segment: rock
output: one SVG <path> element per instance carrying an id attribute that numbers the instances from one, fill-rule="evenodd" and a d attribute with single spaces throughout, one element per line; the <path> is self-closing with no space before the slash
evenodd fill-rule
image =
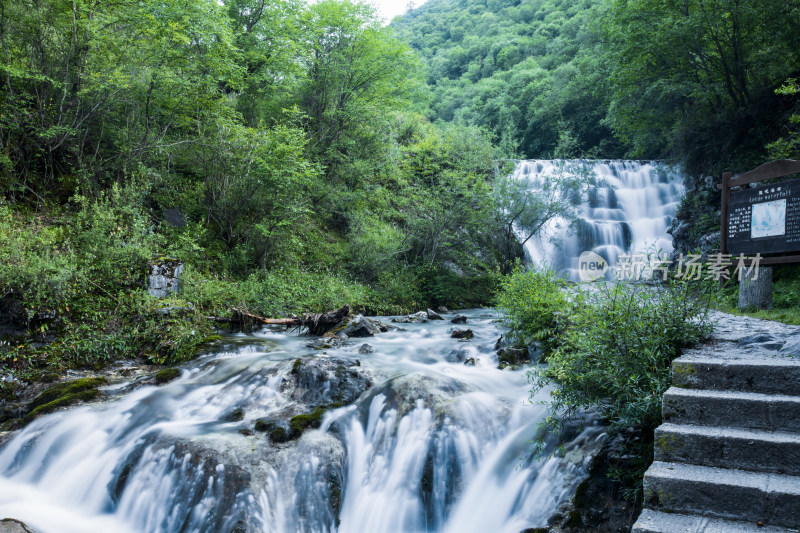
<path id="1" fill-rule="evenodd" d="M 358 361 L 328 358 L 295 359 L 290 375 L 291 382 L 285 386 L 295 385 L 291 395 L 292 400 L 305 404 L 311 407 L 336 403 L 347 405 L 354 401 L 374 383 L 374 379 L 371 373 L 360 365 Z"/>
<path id="2" fill-rule="evenodd" d="M 176 368 L 168 368 L 160 371 L 155 374 L 155 380 L 156 384 L 162 384 L 167 383 L 176 379 L 181 376 L 181 371 Z"/>
<path id="3" fill-rule="evenodd" d="M 444 320 L 443 317 L 431 309 L 427 309 L 426 314 L 427 312 L 427 319 L 430 320 Z"/>
<path id="4" fill-rule="evenodd" d="M 467 317 L 463 315 L 457 315 L 457 316 L 452 319 L 451 318 L 451 323 L 456 324 L 466 324 L 467 322 Z"/>
<path id="5" fill-rule="evenodd" d="M 436 309 L 438 313 L 443 314 L 449 313 L 449 311 L 447 307 L 443 306 L 440 306 Z"/>
<path id="6" fill-rule="evenodd" d="M 148 285 L 148 290 L 150 295 L 157 298 L 166 298 L 169 294 L 178 292 L 178 281 L 183 267 L 183 263 L 175 259 L 166 259 L 151 264 Z"/>
<path id="7" fill-rule="evenodd" d="M 504 365 L 503 367 L 510 365 L 514 366 L 529 363 L 530 359 L 527 348 L 523 347 L 505 347 L 497 351 L 499 361 L 499 365 Z"/>
<path id="8" fill-rule="evenodd" d="M 366 343 L 361 345 L 358 349 L 358 353 L 363 354 L 367 354 L 372 353 L 376 350 L 375 349 L 372 345 Z"/>
<path id="9" fill-rule="evenodd" d="M 268 432 L 278 427 L 275 420 L 267 420 L 260 418 L 255 421 L 254 430 L 263 433 Z"/>
<path id="10" fill-rule="evenodd" d="M 20 521 L 14 519 L 8 518 L 0 520 L 0 533 L 35 533 L 27 525 Z"/>
<path id="11" fill-rule="evenodd" d="M 476 365 L 479 360 L 479 358 L 470 357 L 464 361 L 464 365 L 467 366 L 476 366 Z"/>
<path id="12" fill-rule="evenodd" d="M 424 323 L 428 321 L 428 314 L 422 311 L 402 317 L 392 319 L 392 322 L 397 323 Z"/>
<path id="13" fill-rule="evenodd" d="M 789 339 L 780 350 L 780 354 L 784 354 L 789 356 L 800 357 L 800 339 Z"/>
<path id="14" fill-rule="evenodd" d="M 474 337 L 474 332 L 470 329 L 462 329 L 454 328 L 451 333 L 451 338 L 462 339 L 470 339 Z"/>
<path id="15" fill-rule="evenodd" d="M 244 412 L 242 408 L 237 408 L 232 411 L 222 416 L 221 420 L 224 422 L 235 422 L 243 420 L 244 416 Z"/>
<path id="16" fill-rule="evenodd" d="M 464 362 L 470 358 L 471 358 L 472 352 L 469 348 L 465 347 L 463 348 L 456 348 L 452 350 L 447 354 L 445 356 L 446 361 L 453 363 L 457 363 Z"/>
<path id="17" fill-rule="evenodd" d="M 349 337 L 364 337 L 373 336 L 382 332 L 380 325 L 377 321 L 373 321 L 361 315 L 357 315 L 351 319 L 346 319 L 331 331 L 341 338 L 343 334 Z"/>

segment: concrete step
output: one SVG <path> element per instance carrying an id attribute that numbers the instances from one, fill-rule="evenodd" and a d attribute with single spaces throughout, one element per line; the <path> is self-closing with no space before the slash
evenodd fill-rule
<path id="1" fill-rule="evenodd" d="M 655 461 L 682 463 L 724 468 L 734 468 L 743 470 L 800 476 L 800 433 L 787 433 L 727 427 L 710 427 L 664 423 L 655 430 Z"/>
<path id="2" fill-rule="evenodd" d="M 734 391 L 718 391 L 683 389 L 672 386 L 665 392 L 663 399 L 663 418 L 665 423 L 746 428 L 788 432 L 800 432 L 800 396 L 773 395 Z"/>
<path id="3" fill-rule="evenodd" d="M 768 474 L 676 463 L 654 462 L 645 474 L 644 485 L 644 501 L 647 508 L 666 513 L 695 514 L 711 518 L 717 518 L 755 523 L 762 522 L 769 526 L 789 528 L 800 528 L 800 477 L 775 474 Z"/>
<path id="4" fill-rule="evenodd" d="M 672 385 L 682 388 L 716 390 L 723 390 L 790 395 L 800 395 L 800 358 L 756 357 L 725 359 L 718 357 L 684 356 L 672 361 Z"/>
<path id="5" fill-rule="evenodd" d="M 644 509 L 632 528 L 632 533 L 682 533 L 686 532 L 693 533 L 784 533 L 788 530 L 782 527 L 760 526 L 756 523 L 734 521 L 704 517 L 700 516 L 658 512 L 650 509 Z"/>

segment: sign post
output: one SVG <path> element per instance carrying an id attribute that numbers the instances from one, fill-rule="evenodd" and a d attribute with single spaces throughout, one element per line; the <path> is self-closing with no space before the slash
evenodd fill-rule
<path id="1" fill-rule="evenodd" d="M 757 254 L 760 264 L 768 265 L 800 262 L 800 254 L 791 254 L 800 251 L 800 179 L 747 187 L 749 185 L 800 173 L 800 161 L 788 160 L 779 160 L 764 164 L 733 179 L 730 172 L 722 174 L 721 193 L 721 219 L 720 252 L 726 255 Z M 762 268 L 759 275 L 743 278 L 740 282 L 738 307 L 772 307 L 772 267 Z"/>

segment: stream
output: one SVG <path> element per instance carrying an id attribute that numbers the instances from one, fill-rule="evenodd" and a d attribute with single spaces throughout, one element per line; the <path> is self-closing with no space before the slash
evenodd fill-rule
<path id="1" fill-rule="evenodd" d="M 538 460 L 527 458 L 544 413 L 545 390 L 531 402 L 525 370 L 498 370 L 494 346 L 502 331 L 494 311 L 483 309 L 464 312 L 475 337 L 467 342 L 451 338 L 450 320 L 400 324 L 406 331 L 392 331 L 320 351 L 305 346 L 312 338 L 273 330 L 227 336 L 223 347 L 182 367 L 182 377 L 161 387 L 122 381 L 105 387 L 106 401 L 58 412 L 37 419 L 0 448 L 0 516 L 18 518 L 41 533 L 144 532 L 304 532 L 375 533 L 468 532 L 519 533 L 527 528 L 542 526 L 585 476 L 591 454 L 603 442 L 602 428 L 592 423 L 574 428 L 564 452 Z M 319 428 L 306 430 L 299 439 L 275 443 L 268 432 L 253 430 L 258 419 L 271 428 L 283 427 L 293 415 L 308 413 L 320 405 L 326 409 Z M 358 353 L 365 341 L 375 348 L 372 353 Z"/>

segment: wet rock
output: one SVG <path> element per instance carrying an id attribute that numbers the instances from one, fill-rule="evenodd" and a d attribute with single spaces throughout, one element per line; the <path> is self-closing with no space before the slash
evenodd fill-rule
<path id="1" fill-rule="evenodd" d="M 292 382 L 285 386 L 294 388 L 291 394 L 291 398 L 296 401 L 311 406 L 317 406 L 338 403 L 345 405 L 351 403 L 373 385 L 374 378 L 370 372 L 362 367 L 358 361 L 322 358 L 305 359 L 299 359 L 294 362 L 290 376 Z"/>
<path id="2" fill-rule="evenodd" d="M 375 349 L 372 345 L 366 343 L 361 345 L 358 349 L 358 353 L 363 354 L 367 354 L 372 353 L 376 350 Z"/>
<path id="3" fill-rule="evenodd" d="M 260 418 L 255 421 L 254 430 L 260 432 L 265 433 L 271 431 L 277 427 L 278 427 L 276 421 Z"/>
<path id="4" fill-rule="evenodd" d="M 447 307 L 443 306 L 440 306 L 436 309 L 438 313 L 443 314 L 449 313 L 449 311 Z"/>
<path id="5" fill-rule="evenodd" d="M 444 318 L 436 312 L 431 309 L 427 309 L 426 314 L 427 312 L 427 319 L 430 320 L 444 320 Z"/>
<path id="6" fill-rule="evenodd" d="M 306 344 L 306 347 L 318 350 L 322 350 L 334 348 L 344 345 L 347 340 L 347 336 L 340 337 L 335 335 L 331 335 L 329 336 L 321 337 L 311 342 Z"/>
<path id="7" fill-rule="evenodd" d="M 478 362 L 481 359 L 477 358 L 471 357 L 465 360 L 464 363 L 465 366 L 476 366 Z"/>
<path id="8" fill-rule="evenodd" d="M 342 327 L 337 326 L 334 330 L 337 335 L 341 337 L 342 334 L 347 335 L 349 337 L 364 337 L 373 336 L 381 333 L 380 327 L 371 320 L 361 315 L 352 318 Z"/>
<path id="9" fill-rule="evenodd" d="M 9 518 L 4 519 L 0 520 L 0 533 L 33 533 L 35 532 L 22 522 L 15 519 Z"/>
<path id="10" fill-rule="evenodd" d="M 446 361 L 453 363 L 459 363 L 464 362 L 472 356 L 473 351 L 468 348 L 455 348 L 445 355 Z"/>
<path id="11" fill-rule="evenodd" d="M 181 376 L 181 371 L 176 368 L 167 368 L 160 371 L 155 374 L 155 384 L 162 384 L 167 383 L 176 379 Z"/>
<path id="12" fill-rule="evenodd" d="M 463 315 L 457 315 L 457 316 L 452 319 L 451 318 L 451 323 L 456 324 L 466 324 L 467 322 L 467 317 Z"/>
<path id="13" fill-rule="evenodd" d="M 471 339 L 475 336 L 471 329 L 462 329 L 454 328 L 451 333 L 451 338 L 462 339 Z"/>
<path id="14" fill-rule="evenodd" d="M 243 420 L 244 416 L 244 412 L 242 408 L 237 408 L 232 411 L 226 414 L 221 417 L 221 421 L 226 422 L 235 422 Z"/>
<path id="15" fill-rule="evenodd" d="M 523 347 L 505 347 L 497 351 L 499 364 L 502 365 L 508 365 L 515 366 L 530 363 L 530 357 L 527 348 Z"/>
<path id="16" fill-rule="evenodd" d="M 392 319 L 392 322 L 399 323 L 424 323 L 429 320 L 428 315 L 424 310 L 419 312 L 402 317 Z"/>

